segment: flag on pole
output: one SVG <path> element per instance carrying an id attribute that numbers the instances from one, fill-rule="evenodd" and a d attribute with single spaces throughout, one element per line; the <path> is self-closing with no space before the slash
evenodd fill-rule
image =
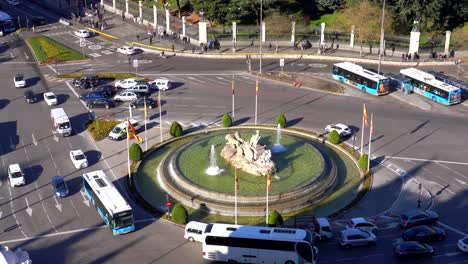
<path id="1" fill-rule="evenodd" d="M 237 174 L 235 176 L 235 180 L 236 190 L 239 191 L 240 189 L 239 182 Z"/>
<path id="2" fill-rule="evenodd" d="M 128 138 L 131 139 L 135 139 L 140 143 L 144 142 L 142 141 L 144 140 L 140 137 L 136 135 L 136 131 L 135 127 L 131 124 L 130 120 L 128 120 Z"/>
<path id="3" fill-rule="evenodd" d="M 258 79 L 257 81 L 256 79 L 256 95 L 258 95 L 259 91 Z"/>
<path id="4" fill-rule="evenodd" d="M 365 126 L 369 126 L 368 117 L 365 105 L 364 103 L 363 112 L 363 117 L 365 125 Z"/>
<path id="5" fill-rule="evenodd" d="M 369 134 L 370 140 L 372 139 L 373 129 L 373 120 L 371 119 L 373 119 L 371 115 L 370 129 L 370 136 Z"/>
<path id="6" fill-rule="evenodd" d="M 159 109 L 161 107 L 160 98 L 160 93 L 158 93 L 157 98 L 157 108 Z"/>
<path id="7" fill-rule="evenodd" d="M 144 112 L 145 122 L 147 119 L 147 109 L 146 100 L 146 96 L 144 99 Z"/>
<path id="8" fill-rule="evenodd" d="M 235 93 L 235 83 L 233 79 L 232 81 L 232 95 L 236 94 Z"/>
<path id="9" fill-rule="evenodd" d="M 270 191 L 272 188 L 271 181 L 271 177 L 269 174 L 267 177 L 267 186 Z"/>

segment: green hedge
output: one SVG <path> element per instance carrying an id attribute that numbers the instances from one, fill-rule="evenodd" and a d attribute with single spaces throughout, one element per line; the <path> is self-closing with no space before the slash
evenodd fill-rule
<path id="1" fill-rule="evenodd" d="M 281 128 L 285 128 L 287 124 L 287 120 L 284 114 L 285 113 L 283 113 L 279 114 L 276 118 L 276 120 L 275 125 L 276 125 L 280 124 Z"/>
<path id="2" fill-rule="evenodd" d="M 33 51 L 36 57 L 39 62 L 53 63 L 56 59 L 58 62 L 63 61 L 67 61 L 87 59 L 79 51 L 72 49 L 50 38 L 43 36 L 36 36 L 34 37 L 30 37 L 26 39 Z"/>
<path id="3" fill-rule="evenodd" d="M 232 119 L 230 115 L 226 113 L 226 114 L 223 115 L 222 122 L 223 127 L 228 127 L 232 126 Z"/>
<path id="4" fill-rule="evenodd" d="M 358 166 L 365 172 L 367 171 L 368 165 L 368 154 L 365 154 L 361 155 L 361 156 L 358 161 Z"/>
<path id="5" fill-rule="evenodd" d="M 175 121 L 171 124 L 169 132 L 172 137 L 178 137 L 182 136 L 183 132 L 182 126 L 176 121 Z"/>
<path id="6" fill-rule="evenodd" d="M 95 120 L 88 123 L 86 128 L 89 133 L 90 133 L 94 140 L 98 141 L 103 139 L 106 138 L 113 128 L 120 123 L 119 121 L 109 120 Z"/>
<path id="7" fill-rule="evenodd" d="M 186 224 L 188 221 L 188 213 L 186 209 L 181 203 L 176 203 L 178 204 L 175 204 L 172 210 L 172 218 L 175 223 L 180 224 Z"/>
<path id="8" fill-rule="evenodd" d="M 338 144 L 342 141 L 341 140 L 340 136 L 336 130 L 332 130 L 330 133 L 328 138 L 329 142 L 334 144 Z"/>
<path id="9" fill-rule="evenodd" d="M 139 144 L 133 143 L 130 145 L 129 152 L 129 157 L 131 161 L 139 161 L 141 160 L 143 156 L 143 152 Z"/>
<path id="10" fill-rule="evenodd" d="M 268 221 L 268 225 L 271 226 L 280 226 L 284 224 L 283 218 L 280 213 L 279 213 L 275 210 L 269 214 Z"/>

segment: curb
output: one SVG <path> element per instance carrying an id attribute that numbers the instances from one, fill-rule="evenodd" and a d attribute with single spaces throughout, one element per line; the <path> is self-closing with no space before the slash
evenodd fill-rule
<path id="1" fill-rule="evenodd" d="M 108 34 L 103 32 L 99 30 L 93 29 L 95 28 L 87 27 L 88 30 L 98 34 L 101 35 L 105 36 L 109 38 L 115 39 L 119 39 L 121 38 Z"/>

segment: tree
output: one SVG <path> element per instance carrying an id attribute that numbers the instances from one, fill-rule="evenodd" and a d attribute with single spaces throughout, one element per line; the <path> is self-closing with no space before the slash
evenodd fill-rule
<path id="1" fill-rule="evenodd" d="M 276 125 L 280 124 L 281 128 L 282 128 L 286 127 L 287 123 L 287 120 L 284 114 L 285 113 L 281 113 L 276 117 L 276 121 L 275 124 Z"/>
<path id="2" fill-rule="evenodd" d="M 226 114 L 223 115 L 222 122 L 223 127 L 228 127 L 232 126 L 232 119 L 230 115 L 226 113 Z"/>
<path id="3" fill-rule="evenodd" d="M 183 132 L 183 130 L 180 124 L 176 121 L 174 121 L 171 125 L 169 131 L 170 135 L 173 137 L 178 137 L 182 136 Z"/>
<path id="4" fill-rule="evenodd" d="M 271 35 L 272 37 L 276 42 L 275 52 L 277 53 L 278 51 L 279 42 L 281 38 L 287 36 L 285 37 L 290 36 L 291 32 L 291 21 L 288 16 L 280 12 L 277 11 L 272 13 L 264 19 L 264 20 L 266 24 L 266 34 L 270 36 Z"/>
<path id="5" fill-rule="evenodd" d="M 188 221 L 188 213 L 186 209 L 181 203 L 176 203 L 178 204 L 175 204 L 172 210 L 172 218 L 176 224 L 186 224 Z"/>
<path id="6" fill-rule="evenodd" d="M 280 213 L 279 213 L 275 210 L 269 214 L 268 221 L 268 225 L 271 226 L 278 226 L 283 225 L 284 222 L 282 217 Z"/>
<path id="7" fill-rule="evenodd" d="M 131 161 L 139 161 L 141 160 L 143 156 L 143 152 L 139 144 L 134 143 L 130 145 L 129 150 L 129 157 Z"/>
<path id="8" fill-rule="evenodd" d="M 358 161 L 358 166 L 365 172 L 367 172 L 368 164 L 368 154 L 365 154 L 361 155 Z"/>
<path id="9" fill-rule="evenodd" d="M 361 54 L 364 41 L 368 43 L 370 48 L 370 52 L 372 52 L 372 43 L 377 42 L 380 38 L 381 19 L 382 9 L 381 5 L 378 5 L 367 0 L 352 3 L 343 10 L 335 22 L 334 26 L 348 32 L 354 24 L 355 28 L 355 35 L 357 42 L 360 42 L 361 46 Z M 391 11 L 387 9 L 384 22 L 384 32 L 388 33 L 391 32 L 393 21 Z"/>
<path id="10" fill-rule="evenodd" d="M 342 0 L 317 0 L 316 2 L 318 10 L 323 13 L 331 13 L 338 9 L 342 5 L 344 1 Z"/>
<path id="11" fill-rule="evenodd" d="M 331 143 L 335 144 L 339 144 L 341 141 L 341 140 L 340 136 L 336 130 L 332 130 L 329 135 L 328 140 Z"/>

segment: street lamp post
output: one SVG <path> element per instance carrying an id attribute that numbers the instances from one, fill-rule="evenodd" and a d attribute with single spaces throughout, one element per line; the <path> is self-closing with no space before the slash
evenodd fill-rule
<path id="1" fill-rule="evenodd" d="M 379 74 L 380 74 L 381 62 L 382 55 L 384 52 L 384 25 L 385 7 L 385 3 L 386 1 L 384 0 L 383 3 L 382 11 L 381 28 L 380 43 L 379 56 L 378 73 Z"/>
<path id="2" fill-rule="evenodd" d="M 263 28 L 262 30 L 263 24 L 262 10 L 263 8 L 263 0 L 261 0 L 260 3 L 260 42 L 259 40 L 260 46 L 260 56 L 259 69 L 259 73 L 262 74 L 262 46 Z"/>

